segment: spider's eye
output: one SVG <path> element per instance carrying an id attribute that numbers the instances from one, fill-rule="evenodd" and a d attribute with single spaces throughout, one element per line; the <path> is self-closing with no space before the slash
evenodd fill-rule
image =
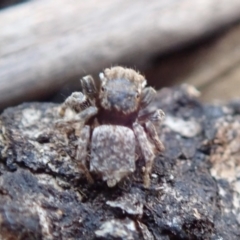
<path id="1" fill-rule="evenodd" d="M 101 88 L 102 93 L 103 92 L 105 91 L 105 87 L 103 85 Z"/>

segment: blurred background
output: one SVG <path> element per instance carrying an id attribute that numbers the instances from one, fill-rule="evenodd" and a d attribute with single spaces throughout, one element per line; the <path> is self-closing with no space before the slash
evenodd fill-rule
<path id="1" fill-rule="evenodd" d="M 96 77 L 100 71 L 109 66 L 121 65 L 137 69 L 146 76 L 148 83 L 157 89 L 182 83 L 187 83 L 192 85 L 202 92 L 201 99 L 206 102 L 212 102 L 217 100 L 226 101 L 240 96 L 240 0 L 150 0 L 100 0 L 30 0 L 26 1 L 14 0 L 0 0 L 0 109 L 16 105 L 25 101 L 47 101 L 62 102 L 71 92 L 80 90 L 79 80 L 83 75 L 91 74 Z"/>

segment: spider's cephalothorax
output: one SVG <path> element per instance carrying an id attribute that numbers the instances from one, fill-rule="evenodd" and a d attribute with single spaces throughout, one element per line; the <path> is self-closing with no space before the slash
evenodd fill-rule
<path id="1" fill-rule="evenodd" d="M 99 111 L 98 116 L 98 121 L 102 124 L 112 124 L 129 126 L 133 124 L 137 117 L 141 104 L 141 98 L 146 81 L 142 75 L 131 69 L 127 69 L 122 67 L 115 67 L 110 69 L 105 69 L 103 73 L 100 73 L 100 85 L 97 106 Z"/>
<path id="2" fill-rule="evenodd" d="M 146 82 L 142 76 L 131 69 L 126 69 L 119 67 L 111 69 L 107 69 L 102 73 L 100 74 L 101 84 L 101 89 L 99 94 L 99 98 L 101 106 L 106 110 L 111 111 L 122 114 L 127 116 L 138 111 L 140 103 L 140 98 L 142 91 L 145 86 Z"/>
<path id="3" fill-rule="evenodd" d="M 86 76 L 81 80 L 82 92 L 74 92 L 64 103 L 61 107 L 61 114 L 64 115 L 66 109 L 70 108 L 76 112 L 75 118 L 68 120 L 62 120 L 63 125 L 79 122 L 77 131 L 79 140 L 77 150 L 76 159 L 88 178 L 93 181 L 89 172 L 94 172 L 104 180 L 110 187 L 114 186 L 126 176 L 135 171 L 135 156 L 142 155 L 145 161 L 144 176 L 143 180 L 145 188 L 150 185 L 150 176 L 154 159 L 157 152 L 163 151 L 164 147 L 159 139 L 155 127 L 158 126 L 164 114 L 160 109 L 154 109 L 148 110 L 147 106 L 150 104 L 155 94 L 155 90 L 150 87 L 145 87 L 146 81 L 144 77 L 134 70 L 117 66 L 105 70 L 99 75 L 100 79 L 99 89 L 91 76 Z M 90 148 L 90 154 L 87 152 Z M 86 158 L 90 155 L 90 159 Z M 90 169 L 88 170 L 88 164 Z"/>

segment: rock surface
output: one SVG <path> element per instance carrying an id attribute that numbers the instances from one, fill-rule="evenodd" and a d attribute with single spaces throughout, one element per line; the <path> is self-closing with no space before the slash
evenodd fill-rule
<path id="1" fill-rule="evenodd" d="M 89 184 L 74 159 L 75 147 L 74 143 L 76 139 L 70 125 L 68 134 L 55 127 L 55 122 L 59 119 L 58 112 L 58 105 L 47 103 L 28 103 L 12 108 L 6 109 L 0 119 L 0 239 L 140 239 L 149 240 L 153 239 L 168 240 L 186 239 L 235 240 L 240 239 L 240 147 L 239 143 L 240 135 L 240 102 L 235 102 L 224 106 L 204 105 L 199 102 L 192 87 L 184 85 L 178 87 L 161 90 L 153 103 L 165 111 L 167 118 L 159 132 L 160 136 L 166 148 L 165 152 L 156 158 L 150 188 L 145 190 L 142 183 L 141 168 L 142 161 L 138 161 L 138 170 L 114 188 L 108 188 L 103 182 L 96 180 L 94 184 Z"/>

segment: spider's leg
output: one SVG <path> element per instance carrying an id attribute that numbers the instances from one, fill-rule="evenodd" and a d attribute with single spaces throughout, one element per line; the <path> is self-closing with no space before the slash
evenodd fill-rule
<path id="1" fill-rule="evenodd" d="M 152 166 L 154 161 L 155 156 L 152 144 L 149 141 L 143 127 L 138 123 L 135 122 L 133 125 L 133 130 L 135 134 L 139 145 L 143 156 L 145 161 L 145 167 L 143 181 L 146 188 L 150 186 L 150 175 L 152 170 Z"/>
<path id="2" fill-rule="evenodd" d="M 77 137 L 77 144 L 76 159 L 75 159 L 80 170 L 81 169 L 83 171 L 89 183 L 93 183 L 94 182 L 92 176 L 91 176 L 87 167 L 87 159 L 89 154 L 88 153 L 88 145 L 90 141 L 90 126 L 85 125 L 81 130 L 79 130 Z"/>
<path id="3" fill-rule="evenodd" d="M 141 101 L 140 99 L 141 103 L 140 102 L 141 109 L 142 109 L 146 108 L 153 100 L 156 94 L 156 91 L 151 87 L 146 87 L 145 89 L 144 87 L 141 97 Z"/>
<path id="4" fill-rule="evenodd" d="M 164 118 L 165 115 L 163 111 L 159 109 L 153 109 L 149 108 L 151 109 L 145 109 L 145 111 L 139 114 L 138 118 L 138 122 L 145 126 L 149 137 L 155 146 L 157 151 L 162 152 L 160 151 L 164 151 L 164 147 L 158 136 L 158 134 L 156 130 L 156 128 L 159 128 L 163 118 Z"/>
<path id="5" fill-rule="evenodd" d="M 87 75 L 80 80 L 82 88 L 82 92 L 73 92 L 64 102 L 60 107 L 60 111 L 59 112 L 60 116 L 64 117 L 67 108 L 69 108 L 75 111 L 76 112 L 80 112 L 87 108 L 91 106 L 95 106 L 95 99 L 97 95 L 97 88 L 94 79 L 89 75 Z"/>
<path id="6" fill-rule="evenodd" d="M 82 88 L 83 93 L 87 96 L 89 97 L 87 98 L 94 99 L 96 97 L 97 93 L 97 89 L 96 84 L 94 80 L 91 75 L 88 75 L 84 77 L 80 80 Z"/>
<path id="7" fill-rule="evenodd" d="M 73 118 L 69 119 L 62 119 L 55 122 L 57 123 L 55 123 L 57 127 L 65 127 L 72 124 L 77 123 L 82 127 L 78 127 L 81 128 L 82 128 L 87 121 L 92 117 L 96 115 L 98 112 L 98 111 L 97 107 L 91 106 L 90 106 L 74 116 Z"/>
<path id="8" fill-rule="evenodd" d="M 160 152 L 164 151 L 165 149 L 163 144 L 160 140 L 154 124 L 152 123 L 154 122 L 148 121 L 145 124 L 145 125 L 148 135 L 154 144 L 156 148 L 157 151 Z"/>
<path id="9" fill-rule="evenodd" d="M 65 116 L 66 109 L 68 108 L 75 111 L 75 112 L 79 112 L 85 109 L 90 106 L 91 106 L 91 102 L 90 104 L 89 100 L 86 95 L 81 92 L 74 92 L 68 97 L 67 97 L 63 104 L 60 107 L 59 115 L 63 117 L 64 116 Z"/>
<path id="10" fill-rule="evenodd" d="M 161 109 L 157 109 L 154 107 L 148 107 L 143 109 L 139 112 L 137 121 L 142 124 L 147 123 L 145 122 L 150 121 L 156 126 L 160 126 L 161 123 L 164 118 L 165 114 L 164 113 Z"/>

